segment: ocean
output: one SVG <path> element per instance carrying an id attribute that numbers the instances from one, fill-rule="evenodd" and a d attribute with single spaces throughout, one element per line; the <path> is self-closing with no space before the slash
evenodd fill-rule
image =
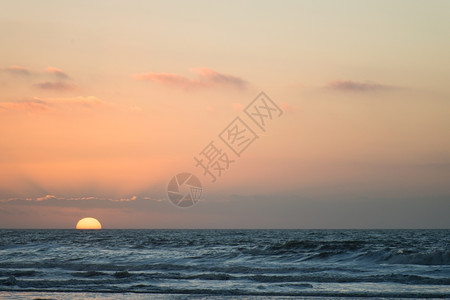
<path id="1" fill-rule="evenodd" d="M 204 299 L 212 297 L 224 299 L 330 299 L 338 297 L 353 298 L 449 298 L 450 294 L 450 230 L 113 230 L 103 229 L 98 231 L 80 230 L 0 230 L 0 299 Z"/>

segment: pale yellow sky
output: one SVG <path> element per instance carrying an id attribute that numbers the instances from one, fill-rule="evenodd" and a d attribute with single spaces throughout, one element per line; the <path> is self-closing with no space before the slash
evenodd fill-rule
<path id="1" fill-rule="evenodd" d="M 448 1 L 257 1 L 65 1 L 0 1 L 0 215 L 0 227 L 73 227 L 79 218 L 95 212 L 106 228 L 124 227 L 450 227 L 447 218 L 435 214 L 450 209 L 450 85 L 450 30 Z M 242 109 L 261 92 L 265 91 L 285 112 L 272 122 L 266 132 L 255 130 L 259 137 L 214 184 L 192 160 L 211 140 L 219 141 L 218 134 L 237 116 L 246 117 Z M 193 172 L 203 182 L 204 194 L 201 202 L 181 212 L 167 201 L 166 186 L 171 177 L 180 172 Z M 345 215 L 346 207 L 362 213 L 377 203 L 412 203 L 406 210 L 393 210 L 391 218 L 379 223 Z M 286 212 L 309 209 L 313 215 L 321 210 L 313 203 L 328 203 L 337 210 L 323 210 L 332 222 L 303 221 Z M 60 216 L 50 223 L 43 216 L 44 210 Z M 252 206 L 256 210 L 247 216 L 241 212 Z M 415 224 L 409 216 L 424 213 Z M 250 204 L 262 198 L 260 207 Z M 278 213 L 271 216 L 275 206 Z M 225 210 L 223 218 L 216 217 Z"/>

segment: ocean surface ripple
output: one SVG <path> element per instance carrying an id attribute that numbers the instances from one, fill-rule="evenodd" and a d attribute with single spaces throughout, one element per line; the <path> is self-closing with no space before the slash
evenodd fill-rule
<path id="1" fill-rule="evenodd" d="M 108 293 L 112 295 L 120 293 L 179 295 L 214 295 L 239 297 L 250 296 L 285 297 L 309 296 L 334 297 L 439 298 L 450 297 L 450 230 L 107 230 L 95 231 L 73 230 L 0 230 L 0 296 L 34 292 L 57 293 Z"/>

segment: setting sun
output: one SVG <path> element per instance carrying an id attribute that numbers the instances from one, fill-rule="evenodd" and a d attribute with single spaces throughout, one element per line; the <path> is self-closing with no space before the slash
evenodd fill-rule
<path id="1" fill-rule="evenodd" d="M 97 219 L 90 217 L 85 217 L 87 218 L 80 219 L 77 224 L 76 227 L 76 229 L 100 229 L 102 228 L 101 224 Z"/>

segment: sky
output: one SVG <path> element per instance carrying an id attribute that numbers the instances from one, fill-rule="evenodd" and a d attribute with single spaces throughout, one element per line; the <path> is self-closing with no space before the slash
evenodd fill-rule
<path id="1" fill-rule="evenodd" d="M 450 228 L 450 40 L 449 1 L 178 1 L 0 1 L 0 228 L 73 228 L 82 217 L 96 217 L 106 228 Z M 202 197 L 193 206 L 181 208 L 171 203 L 167 190 L 171 177 L 184 172 L 193 174 L 201 181 Z M 209 169 L 198 164 L 194 158 L 207 162 L 208 145 L 213 145 L 218 154 Z M 259 106 L 261 115 L 251 115 L 252 108 L 261 104 L 260 92 L 269 106 Z M 240 132 L 237 142 L 230 139 L 233 128 Z M 240 151 L 232 151 L 239 144 Z"/>

